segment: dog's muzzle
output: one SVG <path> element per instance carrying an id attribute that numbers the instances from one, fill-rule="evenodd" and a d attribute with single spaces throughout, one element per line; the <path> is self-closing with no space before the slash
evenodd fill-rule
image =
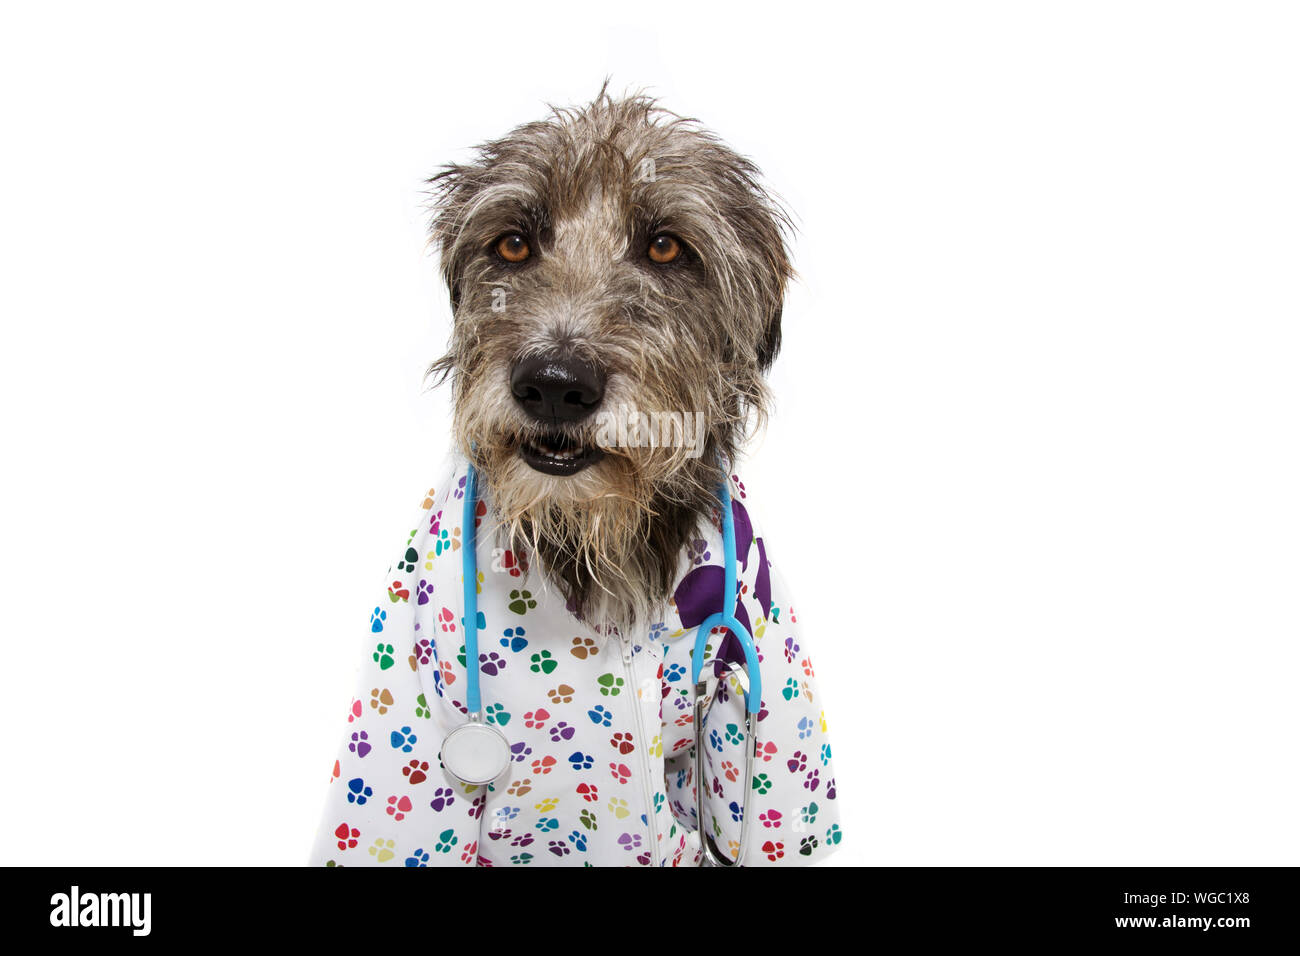
<path id="1" fill-rule="evenodd" d="M 520 455 L 530 467 L 547 474 L 562 476 L 574 474 L 603 457 L 603 451 L 595 445 L 585 445 L 566 427 L 584 421 L 596 411 L 604 398 L 605 378 L 603 371 L 584 361 L 552 355 L 543 355 L 520 360 L 512 367 L 510 382 L 512 394 L 517 404 L 530 419 L 551 429 L 521 443 Z"/>

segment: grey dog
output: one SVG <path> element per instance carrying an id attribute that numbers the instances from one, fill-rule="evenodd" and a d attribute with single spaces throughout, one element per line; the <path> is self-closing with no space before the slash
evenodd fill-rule
<path id="1" fill-rule="evenodd" d="M 692 120 L 669 113 L 643 94 L 614 98 L 605 89 L 583 108 L 562 109 L 478 147 L 474 162 L 445 166 L 430 180 L 433 204 L 432 231 L 455 317 L 450 349 L 429 370 L 435 381 L 453 377 L 455 441 L 486 482 L 512 543 L 560 587 L 572 610 L 593 624 L 624 628 L 648 618 L 668 597 L 683 548 L 716 503 L 715 491 L 752 425 L 762 425 L 771 398 L 763 377 L 779 351 L 783 296 L 792 273 L 786 240 L 792 230 L 789 217 L 760 183 L 757 167 Z M 611 441 L 601 415 L 619 408 L 680 411 L 702 423 L 696 442 L 638 443 Z"/>

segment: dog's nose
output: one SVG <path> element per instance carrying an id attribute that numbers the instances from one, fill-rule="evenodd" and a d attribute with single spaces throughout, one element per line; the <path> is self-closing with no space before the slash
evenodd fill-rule
<path id="1" fill-rule="evenodd" d="M 511 372 L 511 389 L 517 403 L 532 417 L 547 422 L 565 421 L 574 422 L 582 420 L 595 411 L 604 396 L 605 375 L 595 366 L 577 359 L 543 355 L 517 361 Z"/>

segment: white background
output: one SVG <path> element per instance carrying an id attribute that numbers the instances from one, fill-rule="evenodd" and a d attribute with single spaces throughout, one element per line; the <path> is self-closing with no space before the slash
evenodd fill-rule
<path id="1" fill-rule="evenodd" d="M 745 471 L 774 556 L 792 586 L 829 710 L 847 837 L 837 862 L 875 864 L 1300 864 L 1298 729 L 1300 302 L 1300 20 L 1293 5 L 1264 3 L 382 4 L 8 4 L 0 18 L 0 212 L 4 702 L 0 863 L 67 864 L 294 864 L 306 859 L 382 575 L 448 445 L 447 394 L 422 391 L 421 373 L 448 338 L 449 310 L 425 241 L 422 182 L 439 165 L 555 104 L 588 101 L 608 73 L 617 89 L 643 85 L 756 159 L 800 220 L 773 424 Z"/>

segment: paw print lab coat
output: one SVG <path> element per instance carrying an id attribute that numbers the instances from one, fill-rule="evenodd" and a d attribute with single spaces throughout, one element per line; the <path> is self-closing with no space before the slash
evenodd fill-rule
<path id="1" fill-rule="evenodd" d="M 363 664 L 346 718 L 310 863 L 325 866 L 697 865 L 700 857 L 696 795 L 691 659 L 698 625 L 722 608 L 723 579 L 720 507 L 682 554 L 673 596 L 661 619 L 633 634 L 602 634 L 572 615 L 560 593 L 516 554 L 497 545 L 486 487 L 477 506 L 478 661 L 466 661 L 461 527 L 467 468 L 462 461 L 424 499 L 369 612 Z M 750 816 L 744 865 L 798 865 L 820 860 L 841 842 L 836 785 L 825 712 L 815 684 L 813 661 L 790 599 L 749 514 L 743 482 L 730 478 L 740 584 L 734 615 L 752 631 L 761 662 L 763 694 L 752 779 L 745 779 L 745 708 L 740 686 L 724 678 L 704 727 L 706 790 L 703 824 L 722 854 L 737 858 L 743 816 Z M 483 713 L 510 740 L 512 761 L 507 775 L 492 785 L 471 788 L 444 772 L 439 758 L 442 739 L 466 720 L 467 666 L 479 671 Z M 739 644 L 724 628 L 710 634 L 705 660 L 745 661 Z"/>

